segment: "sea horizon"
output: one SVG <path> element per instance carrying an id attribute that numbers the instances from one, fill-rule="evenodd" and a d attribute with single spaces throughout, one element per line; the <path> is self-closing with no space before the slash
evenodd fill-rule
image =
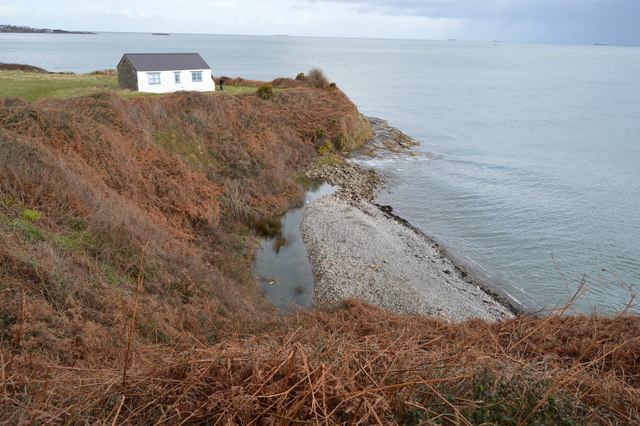
<path id="1" fill-rule="evenodd" d="M 187 32 L 164 30 L 142 31 L 124 31 L 81 29 L 71 29 L 56 28 L 52 27 L 46 29 L 61 29 L 65 31 L 72 31 L 70 35 L 74 35 L 74 32 L 84 31 L 96 34 L 140 34 L 155 35 L 159 34 L 166 35 L 204 36 L 241 37 L 286 37 L 318 39 L 373 40 L 388 41 L 445 42 L 480 43 L 534 44 L 547 45 L 582 46 L 621 47 L 640 47 L 640 44 L 622 43 L 610 43 L 605 40 L 598 40 L 577 42 L 563 41 L 562 40 L 552 41 L 519 40 L 501 39 L 471 39 L 454 37 L 438 38 L 414 38 L 392 37 L 366 36 L 343 36 L 321 35 L 309 35 L 277 33 L 250 34 L 228 33 Z M 36 34 L 49 35 L 45 33 L 4 33 L 0 32 L 0 34 Z M 45 29 L 25 25 L 5 24 L 36 29 Z M 90 34 L 75 34 L 78 35 L 92 35 Z M 50 34 L 53 35 L 66 35 L 64 34 Z"/>

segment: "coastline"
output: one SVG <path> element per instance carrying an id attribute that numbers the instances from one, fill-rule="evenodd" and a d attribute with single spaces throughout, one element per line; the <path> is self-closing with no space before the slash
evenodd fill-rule
<path id="1" fill-rule="evenodd" d="M 494 321 L 511 318 L 527 310 L 506 292 L 481 280 L 477 275 L 469 271 L 435 240 L 402 218 L 392 213 L 392 207 L 379 205 L 373 202 L 378 190 L 385 182 L 378 174 L 350 162 L 339 165 L 334 165 L 308 171 L 306 176 L 323 179 L 339 188 L 335 193 L 307 205 L 304 210 L 301 231 L 315 280 L 314 303 L 320 305 L 337 303 L 348 298 L 356 298 L 396 313 L 431 315 L 447 320 L 460 321 L 475 318 Z M 416 155 L 412 148 L 418 143 L 382 120 L 369 118 L 375 133 L 374 140 L 359 151 L 367 155 L 378 155 L 377 151 Z"/>

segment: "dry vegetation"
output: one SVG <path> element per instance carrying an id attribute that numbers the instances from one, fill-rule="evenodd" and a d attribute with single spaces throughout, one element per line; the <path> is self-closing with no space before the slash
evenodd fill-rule
<path id="1" fill-rule="evenodd" d="M 349 150 L 367 139 L 371 131 L 350 101 L 336 88 L 315 89 L 307 82 L 284 79 L 270 83 L 275 87 L 290 87 L 265 100 L 258 97 L 181 93 L 158 97 L 123 99 L 109 93 L 69 99 L 27 103 L 15 98 L 0 99 L 0 304 L 0 423 L 251 423 L 419 423 L 423 422 L 527 424 L 638 423 L 640 402 L 640 323 L 637 316 L 601 317 L 524 317 L 493 325 L 478 321 L 454 325 L 429 318 L 396 316 L 353 301 L 335 309 L 273 318 L 250 271 L 257 225 L 300 201 L 302 190 L 293 180 L 299 167 L 317 159 L 319 150 Z"/>
<path id="2" fill-rule="evenodd" d="M 640 419 L 638 381 L 640 377 L 640 324 L 637 317 L 550 317 L 546 319 L 523 317 L 497 324 L 473 321 L 455 325 L 423 317 L 402 317 L 353 301 L 329 312 L 308 312 L 270 320 L 245 335 L 228 334 L 217 345 L 195 344 L 190 350 L 179 349 L 180 341 L 164 346 L 137 347 L 135 360 L 123 385 L 122 365 L 84 367 L 32 362 L 25 354 L 14 357 L 6 350 L 3 391 L 7 402 L 5 416 L 12 421 L 97 422 L 136 424 L 172 423 L 209 424 L 291 424 L 306 423 L 415 424 L 429 422 L 452 424 L 636 424 Z"/>
<path id="3" fill-rule="evenodd" d="M 269 102 L 252 95 L 240 97 L 191 93 L 128 100 L 109 93 L 63 100 L 47 100 L 31 104 L 12 97 L 0 100 L 0 251 L 1 303 L 5 304 L 3 328 L 10 335 L 24 294 L 28 315 L 22 349 L 54 357 L 61 363 L 113 361 L 122 345 L 121 327 L 129 314 L 140 248 L 149 242 L 138 332 L 140 340 L 150 343 L 166 343 L 188 335 L 192 341 L 216 342 L 218 333 L 230 324 L 236 329 L 249 319 L 259 319 L 264 311 L 250 269 L 254 245 L 250 230 L 258 220 L 282 213 L 301 198 L 302 190 L 293 180 L 296 169 L 317 157 L 312 137 L 314 129 L 323 125 L 335 133 L 355 135 L 363 124 L 354 105 L 339 91 L 318 91 L 304 88 L 277 93 Z"/>

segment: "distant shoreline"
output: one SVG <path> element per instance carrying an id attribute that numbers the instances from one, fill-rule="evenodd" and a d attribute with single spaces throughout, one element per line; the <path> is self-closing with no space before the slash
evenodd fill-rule
<path id="1" fill-rule="evenodd" d="M 95 32 L 83 31 L 70 31 L 58 29 L 46 29 L 34 28 L 26 26 L 0 25 L 0 33 L 25 33 L 48 34 L 86 34 L 91 35 L 96 34 Z"/>

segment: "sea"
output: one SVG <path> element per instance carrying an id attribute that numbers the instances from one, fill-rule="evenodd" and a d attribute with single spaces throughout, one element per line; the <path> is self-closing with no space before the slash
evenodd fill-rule
<path id="1" fill-rule="evenodd" d="M 277 77 L 291 77 L 317 66 L 367 115 L 382 118 L 420 142 L 419 155 L 361 159 L 362 164 L 388 177 L 389 182 L 377 202 L 392 205 L 397 213 L 445 246 L 456 258 L 494 282 L 519 291 L 537 307 L 562 307 L 578 292 L 585 292 L 570 309 L 586 313 L 615 314 L 632 302 L 631 311 L 640 312 L 632 297 L 640 288 L 640 47 L 449 41 L 439 41 L 174 34 L 162 36 L 140 33 L 100 33 L 93 35 L 61 34 L 0 34 L 0 62 L 32 64 L 49 70 L 81 73 L 115 67 L 124 53 L 163 52 L 199 52 L 212 67 L 214 75 L 271 81 Z"/>

